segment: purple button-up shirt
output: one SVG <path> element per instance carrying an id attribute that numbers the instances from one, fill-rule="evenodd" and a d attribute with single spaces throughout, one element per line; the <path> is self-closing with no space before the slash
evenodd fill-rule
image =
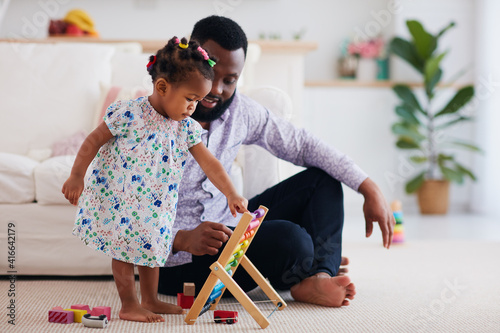
<path id="1" fill-rule="evenodd" d="M 232 104 L 220 118 L 210 123 L 210 131 L 205 130 L 201 139 L 211 152 L 223 165 L 228 173 L 241 145 L 247 145 L 254 144 L 262 147 L 277 157 L 299 166 L 320 168 L 335 178 L 356 191 L 367 176 L 349 157 L 323 142 L 304 129 L 294 127 L 291 123 L 277 116 L 253 100 L 237 92 Z M 174 238 L 179 230 L 190 230 L 195 228 L 202 222 L 207 221 L 223 223 L 229 226 L 235 226 L 240 219 L 232 216 L 228 207 L 226 198 L 208 179 L 191 154 L 187 160 L 179 190 L 177 213 L 172 233 Z M 191 253 L 180 251 L 169 256 L 166 266 L 175 266 L 191 262 Z"/>

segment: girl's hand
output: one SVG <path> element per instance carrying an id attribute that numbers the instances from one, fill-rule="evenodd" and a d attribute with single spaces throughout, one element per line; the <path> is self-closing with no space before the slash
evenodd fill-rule
<path id="1" fill-rule="evenodd" d="M 76 206 L 78 202 L 78 200 L 82 192 L 83 192 L 84 184 L 83 178 L 77 177 L 71 175 L 64 184 L 62 188 L 62 192 L 67 200 L 71 203 L 71 204 Z"/>
<path id="2" fill-rule="evenodd" d="M 245 198 L 236 193 L 231 195 L 227 196 L 228 205 L 233 216 L 233 218 L 237 216 L 236 212 L 241 213 L 248 212 L 247 205 L 248 207 L 248 200 Z"/>

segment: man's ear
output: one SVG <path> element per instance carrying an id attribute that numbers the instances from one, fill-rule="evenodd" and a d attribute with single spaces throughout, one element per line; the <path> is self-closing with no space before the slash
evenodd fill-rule
<path id="1" fill-rule="evenodd" d="M 164 96 L 170 87 L 170 85 L 164 78 L 160 78 L 155 82 L 154 86 L 155 90 L 162 96 Z"/>

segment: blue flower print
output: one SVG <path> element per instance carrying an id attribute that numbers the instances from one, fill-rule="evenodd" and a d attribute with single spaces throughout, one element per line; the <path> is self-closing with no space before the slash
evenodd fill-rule
<path id="1" fill-rule="evenodd" d="M 167 162 L 168 160 L 168 156 L 166 155 L 165 154 L 162 158 L 163 162 Z"/>
<path id="2" fill-rule="evenodd" d="M 130 111 L 126 111 L 124 114 L 125 117 L 129 118 L 129 120 L 133 120 L 134 118 L 133 112 L 132 114 Z"/>
<path id="3" fill-rule="evenodd" d="M 82 219 L 82 226 L 90 223 L 92 221 L 89 219 Z"/>
<path id="4" fill-rule="evenodd" d="M 152 245 L 149 243 L 148 243 L 143 246 L 144 248 L 149 250 L 149 248 L 150 250 Z"/>
<path id="5" fill-rule="evenodd" d="M 127 217 L 122 217 L 120 223 L 122 225 L 128 225 L 130 223 L 130 219 Z"/>
<path id="6" fill-rule="evenodd" d="M 155 206 L 160 207 L 162 203 L 162 201 L 160 200 L 156 200 L 154 203 Z"/>
<path id="7" fill-rule="evenodd" d="M 106 177 L 96 177 L 97 184 L 105 184 L 107 179 Z"/>
<path id="8" fill-rule="evenodd" d="M 156 137 L 156 133 L 152 133 L 154 134 L 149 135 L 147 139 L 148 141 L 154 139 Z"/>

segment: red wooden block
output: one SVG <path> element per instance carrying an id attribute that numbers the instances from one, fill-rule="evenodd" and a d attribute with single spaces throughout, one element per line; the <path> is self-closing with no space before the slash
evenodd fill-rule
<path id="1" fill-rule="evenodd" d="M 194 296 L 189 296 L 185 295 L 182 293 L 178 293 L 177 296 L 177 305 L 184 309 L 190 309 L 194 302 Z"/>
<path id="2" fill-rule="evenodd" d="M 50 322 L 68 324 L 73 323 L 74 319 L 74 313 L 71 311 L 51 310 L 50 309 L 48 316 L 49 323 Z"/>
<path id="3" fill-rule="evenodd" d="M 89 313 L 91 312 L 90 307 L 88 305 L 80 304 L 76 304 L 71 306 L 71 309 L 84 310 L 86 310 L 88 314 Z"/>
<path id="4" fill-rule="evenodd" d="M 101 315 L 106 315 L 107 319 L 110 320 L 111 320 L 111 308 L 107 306 L 97 306 L 99 307 L 94 307 L 91 312 L 91 316 L 99 317 Z"/>

